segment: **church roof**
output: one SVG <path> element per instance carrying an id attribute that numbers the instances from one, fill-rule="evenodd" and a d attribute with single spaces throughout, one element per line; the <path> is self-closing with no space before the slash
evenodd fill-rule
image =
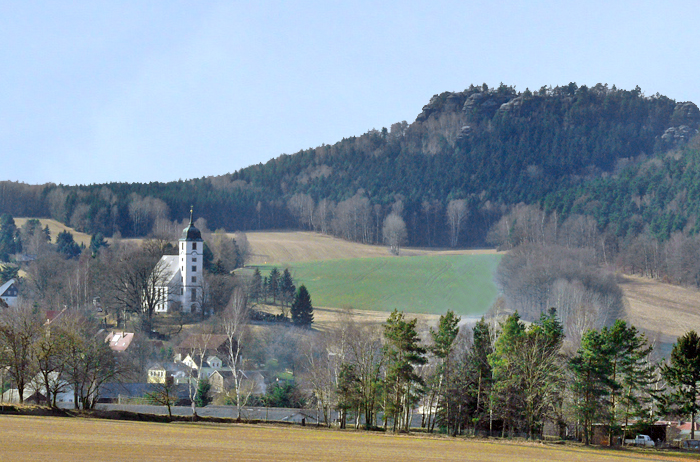
<path id="1" fill-rule="evenodd" d="M 202 241 L 201 233 L 198 228 L 196 228 L 193 222 L 193 211 L 191 208 L 190 213 L 190 220 L 188 225 L 183 231 L 181 240 L 190 241 Z"/>
<path id="2" fill-rule="evenodd" d="M 161 281 L 168 285 L 175 282 L 179 282 L 180 275 L 179 261 L 179 257 L 176 255 L 165 255 L 161 257 L 162 273 L 165 280 Z"/>
<path id="3" fill-rule="evenodd" d="M 202 241 L 201 233 L 198 228 L 195 227 L 193 223 L 190 223 L 183 231 L 181 240 L 192 241 Z"/>

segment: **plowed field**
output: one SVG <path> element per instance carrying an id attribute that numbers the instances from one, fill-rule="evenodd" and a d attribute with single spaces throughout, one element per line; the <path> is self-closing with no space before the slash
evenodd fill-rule
<path id="1" fill-rule="evenodd" d="M 521 444 L 407 436 L 398 436 L 360 432 L 344 432 L 313 428 L 253 426 L 245 425 L 171 423 L 166 424 L 70 418 L 17 416 L 0 416 L 0 460 L 5 461 L 196 461 L 330 461 L 357 461 L 361 462 L 394 461 L 587 461 L 676 460 L 653 452 L 622 452 L 576 447 L 545 446 L 538 444 Z"/>

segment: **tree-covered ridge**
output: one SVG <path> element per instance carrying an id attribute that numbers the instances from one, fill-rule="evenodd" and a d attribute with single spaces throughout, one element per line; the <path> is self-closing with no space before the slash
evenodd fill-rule
<path id="1" fill-rule="evenodd" d="M 522 202 L 533 204 L 546 200 L 550 210 L 570 211 L 592 181 L 615 183 L 620 177 L 614 175 L 632 159 L 652 158 L 683 144 L 697 132 L 700 113 L 693 103 L 677 103 L 662 95 L 644 96 L 639 88 L 626 91 L 600 84 L 590 88 L 572 83 L 566 86 L 521 92 L 502 84 L 496 88 L 473 85 L 461 92 L 447 92 L 434 96 L 413 123 L 400 122 L 379 130 L 278 158 L 221 176 L 166 183 L 133 184 L 119 183 L 71 187 L 52 185 L 37 187 L 8 183 L 1 183 L 0 210 L 16 215 L 51 216 L 82 231 L 110 235 L 118 230 L 124 236 L 148 234 L 158 219 L 182 219 L 192 204 L 212 229 L 264 229 L 290 227 L 306 227 L 368 242 L 382 241 L 381 222 L 390 214 L 399 215 L 406 223 L 408 245 L 483 245 L 488 228 L 512 205 Z M 448 205 L 454 200 L 463 200 L 469 217 L 464 226 L 451 230 L 446 226 Z M 636 229 L 632 223 L 621 223 L 622 227 Z"/>
<path id="2" fill-rule="evenodd" d="M 601 230 L 608 229 L 619 237 L 632 237 L 647 229 L 657 239 L 665 242 L 674 232 L 683 231 L 696 235 L 700 229 L 700 147 L 700 140 L 696 139 L 681 149 L 672 151 L 667 154 L 637 161 L 628 166 L 617 175 L 599 178 L 549 194 L 543 202 L 547 211 L 556 211 L 565 217 L 571 214 L 585 214 L 594 216 Z"/>

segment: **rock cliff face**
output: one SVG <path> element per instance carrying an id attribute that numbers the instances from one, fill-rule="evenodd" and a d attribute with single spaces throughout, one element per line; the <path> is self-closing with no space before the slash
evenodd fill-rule
<path id="1" fill-rule="evenodd" d="M 698 133 L 698 128 L 700 124 L 700 110 L 693 102 L 680 102 L 676 104 L 671 120 L 672 126 L 666 129 L 661 137 L 662 142 L 666 145 L 666 148 L 671 148 L 686 143 Z"/>

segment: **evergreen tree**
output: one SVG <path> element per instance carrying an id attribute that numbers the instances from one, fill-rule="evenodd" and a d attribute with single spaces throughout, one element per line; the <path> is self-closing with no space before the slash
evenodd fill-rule
<path id="1" fill-rule="evenodd" d="M 627 423 L 630 417 L 649 417 L 645 412 L 645 406 L 651 402 L 650 387 L 653 381 L 652 370 L 648 367 L 647 358 L 652 349 L 647 343 L 645 336 L 637 331 L 634 326 L 628 326 L 625 321 L 617 320 L 612 327 L 602 329 L 601 334 L 606 342 L 606 352 L 610 363 L 609 394 L 609 405 L 608 418 L 609 444 L 612 445 L 616 434 L 620 431 L 620 421 Z"/>
<path id="2" fill-rule="evenodd" d="M 211 403 L 212 399 L 210 395 L 211 385 L 207 379 L 200 379 L 198 383 L 198 387 L 196 396 L 195 403 L 197 407 L 204 407 Z"/>
<path id="3" fill-rule="evenodd" d="M 293 324 L 299 327 L 309 328 L 313 322 L 313 308 L 310 296 L 305 286 L 301 285 L 297 291 L 291 307 L 291 319 Z"/>
<path id="4" fill-rule="evenodd" d="M 285 304 L 289 304 L 293 300 L 296 289 L 290 272 L 288 268 L 285 268 L 281 278 L 280 285 L 280 291 L 282 302 Z"/>
<path id="5" fill-rule="evenodd" d="M 67 231 L 63 231 L 58 234 L 56 243 L 58 252 L 62 254 L 67 258 L 75 258 L 79 257 L 81 252 L 81 248 L 74 240 L 72 233 Z"/>
<path id="6" fill-rule="evenodd" d="M 268 285 L 269 289 L 267 294 L 272 297 L 273 301 L 275 305 L 280 294 L 280 273 L 278 268 L 274 267 L 271 271 L 268 277 Z"/>
<path id="7" fill-rule="evenodd" d="M 670 363 L 662 367 L 662 375 L 671 390 L 662 399 L 663 412 L 690 417 L 689 421 L 694 423 L 700 409 L 700 363 L 700 338 L 695 331 L 690 331 L 678 339 L 671 352 Z M 694 439 L 694 426 L 691 426 L 691 439 Z"/>
<path id="8" fill-rule="evenodd" d="M 102 248 L 107 248 L 109 245 L 105 239 L 103 234 L 100 232 L 92 235 L 89 247 L 91 251 L 93 257 L 97 255 Z"/>
<path id="9" fill-rule="evenodd" d="M 251 300 L 252 298 L 256 303 L 260 301 L 261 296 L 262 298 L 263 286 L 263 282 L 261 273 L 259 269 L 260 268 L 256 268 L 252 277 L 249 290 Z"/>
<path id="10" fill-rule="evenodd" d="M 19 267 L 11 265 L 4 265 L 0 267 L 0 286 L 11 279 L 17 279 L 19 272 Z"/>
<path id="11" fill-rule="evenodd" d="M 406 320 L 404 313 L 394 310 L 384 326 L 386 369 L 385 390 L 387 406 L 385 412 L 384 423 L 387 427 L 389 417 L 392 418 L 394 431 L 401 429 L 408 431 L 410 420 L 410 410 L 417 399 L 417 395 L 424 383 L 421 377 L 417 374 L 415 367 L 426 363 L 426 349 L 420 345 L 420 338 L 416 332 L 417 319 Z"/>
<path id="12" fill-rule="evenodd" d="M 437 362 L 435 372 L 428 377 L 427 398 L 428 409 L 426 426 L 431 433 L 434 425 L 433 409 L 439 408 L 442 404 L 441 400 L 444 395 L 443 391 L 445 386 L 445 378 L 450 367 L 450 355 L 453 349 L 459 330 L 460 317 L 455 315 L 453 311 L 448 310 L 446 314 L 440 317 L 437 331 L 430 327 L 430 332 L 432 344 L 429 350 L 435 357 Z"/>
<path id="13" fill-rule="evenodd" d="M 574 394 L 574 408 L 583 426 L 585 444 L 589 446 L 592 434 L 592 423 L 605 417 L 604 412 L 607 408 L 607 400 L 610 390 L 610 379 L 611 365 L 608 357 L 606 341 L 599 331 L 589 330 L 584 335 L 575 357 L 571 359 L 569 364 L 573 377 L 571 387 Z"/>
<path id="14" fill-rule="evenodd" d="M 13 218 L 10 214 L 4 213 L 0 218 L 0 261 L 8 261 L 11 255 L 21 251 L 21 244 L 19 238 L 19 234 Z"/>

